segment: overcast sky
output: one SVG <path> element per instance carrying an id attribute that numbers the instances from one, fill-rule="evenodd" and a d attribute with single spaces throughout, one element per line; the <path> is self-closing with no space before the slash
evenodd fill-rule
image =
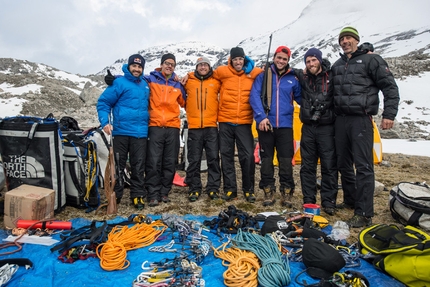
<path id="1" fill-rule="evenodd" d="M 118 59 L 126 57 L 142 49 L 158 45 L 189 41 L 202 41 L 225 48 L 230 48 L 237 45 L 243 39 L 276 30 L 294 21 L 311 0 L 183 0 L 55 0 L 0 0 L 0 58 L 13 58 L 46 64 L 65 71 L 85 75 L 98 72 Z"/>

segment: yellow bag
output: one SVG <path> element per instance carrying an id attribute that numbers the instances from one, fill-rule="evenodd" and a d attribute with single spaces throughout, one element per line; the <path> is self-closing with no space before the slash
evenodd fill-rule
<path id="1" fill-rule="evenodd" d="M 430 235 L 412 226 L 407 226 L 401 229 L 394 225 L 377 224 L 362 230 L 359 235 L 359 244 L 361 253 L 367 257 L 373 259 L 373 264 L 380 269 L 408 286 L 417 287 L 430 286 Z"/>

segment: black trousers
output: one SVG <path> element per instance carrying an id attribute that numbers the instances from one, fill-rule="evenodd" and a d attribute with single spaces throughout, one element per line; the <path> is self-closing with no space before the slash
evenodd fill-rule
<path id="1" fill-rule="evenodd" d="M 373 199 L 375 186 L 375 181 L 373 155 L 373 129 L 372 118 L 369 116 L 355 116 L 349 115 L 343 116 L 341 115 L 336 117 L 335 126 L 335 138 L 338 169 L 341 174 L 342 186 L 344 194 L 344 201 L 355 206 L 355 214 L 371 217 L 374 215 Z"/>
<path id="2" fill-rule="evenodd" d="M 203 149 L 205 150 L 208 169 L 208 176 L 206 188 L 206 192 L 214 191 L 218 192 L 220 186 L 221 178 L 218 136 L 218 127 L 207 127 L 209 128 L 189 129 L 188 132 L 187 146 L 188 152 L 187 151 L 188 166 L 186 172 L 186 177 L 185 181 L 189 187 L 190 192 L 202 190 L 202 185 L 200 173 L 201 173 L 201 162 Z"/>
<path id="3" fill-rule="evenodd" d="M 242 174 L 242 190 L 245 192 L 249 191 L 253 192 L 255 183 L 255 172 L 254 145 L 254 141 L 251 128 L 251 124 L 247 124 L 234 126 L 227 123 L 219 123 L 219 143 L 221 158 L 221 165 L 223 177 L 223 184 L 224 192 L 228 191 L 237 192 L 236 172 L 234 156 L 235 152 L 235 145 L 237 148 L 238 156 Z"/>
<path id="4" fill-rule="evenodd" d="M 124 170 L 128 159 L 129 159 L 131 168 L 130 191 L 130 198 L 141 197 L 146 197 L 146 191 L 144 188 L 144 176 L 146 156 L 147 146 L 147 138 L 136 138 L 128 136 L 115 136 L 113 139 L 113 145 L 114 153 L 119 155 L 119 162 L 118 162 L 120 173 L 119 177 L 124 178 Z M 114 189 L 117 198 L 123 198 L 124 184 L 120 185 L 117 179 Z"/>
<path id="5" fill-rule="evenodd" d="M 146 171 L 145 184 L 148 194 L 148 200 L 156 199 L 160 200 L 162 196 L 168 196 L 172 186 L 175 173 L 176 164 L 178 159 L 179 149 L 179 135 L 180 131 L 179 128 L 167 127 L 149 127 L 148 148 L 147 152 Z"/>
<path id="6" fill-rule="evenodd" d="M 274 128 L 273 132 L 257 130 L 259 139 L 260 148 L 261 168 L 260 167 L 261 179 L 259 185 L 260 188 L 269 187 L 275 188 L 274 166 L 273 161 L 275 149 L 276 147 L 279 170 L 279 178 L 281 190 L 287 188 L 295 189 L 295 185 L 293 175 L 292 159 L 294 155 L 293 132 L 292 128 Z"/>
<path id="7" fill-rule="evenodd" d="M 321 171 L 321 202 L 323 207 L 335 207 L 338 190 L 338 175 L 336 159 L 334 131 L 335 132 L 334 124 L 330 125 L 322 125 L 316 126 L 307 124 L 303 124 L 302 128 L 300 146 L 301 162 L 300 177 L 304 203 L 316 203 L 317 186 L 316 182 L 317 176 L 317 169 L 318 159 L 320 159 Z"/>

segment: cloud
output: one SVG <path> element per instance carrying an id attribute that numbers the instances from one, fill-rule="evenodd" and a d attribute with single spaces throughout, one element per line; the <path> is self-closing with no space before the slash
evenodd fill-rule
<path id="1" fill-rule="evenodd" d="M 108 0 L 45 0 L 41 1 L 16 0 L 5 3 L 0 10 L 0 53 L 2 57 L 22 59 L 45 64 L 70 72 L 85 75 L 99 71 L 116 60 L 143 49 L 158 45 L 190 41 L 202 41 L 225 48 L 230 48 L 246 38 L 278 29 L 293 21 L 311 0 L 302 0 L 292 5 L 291 1 L 262 0 L 183 0 L 179 1 L 159 0 L 124 0 L 120 1 Z"/>

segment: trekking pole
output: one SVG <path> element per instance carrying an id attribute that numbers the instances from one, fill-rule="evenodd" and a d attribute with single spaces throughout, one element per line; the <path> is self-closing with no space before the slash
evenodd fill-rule
<path id="1" fill-rule="evenodd" d="M 269 43 L 268 52 L 265 65 L 264 72 L 264 79 L 262 85 L 261 94 L 261 98 L 264 110 L 265 110 L 266 114 L 268 114 L 270 110 L 271 95 L 267 92 L 268 79 L 270 71 L 270 65 L 269 61 L 271 45 L 272 41 L 272 33 L 269 37 Z"/>

